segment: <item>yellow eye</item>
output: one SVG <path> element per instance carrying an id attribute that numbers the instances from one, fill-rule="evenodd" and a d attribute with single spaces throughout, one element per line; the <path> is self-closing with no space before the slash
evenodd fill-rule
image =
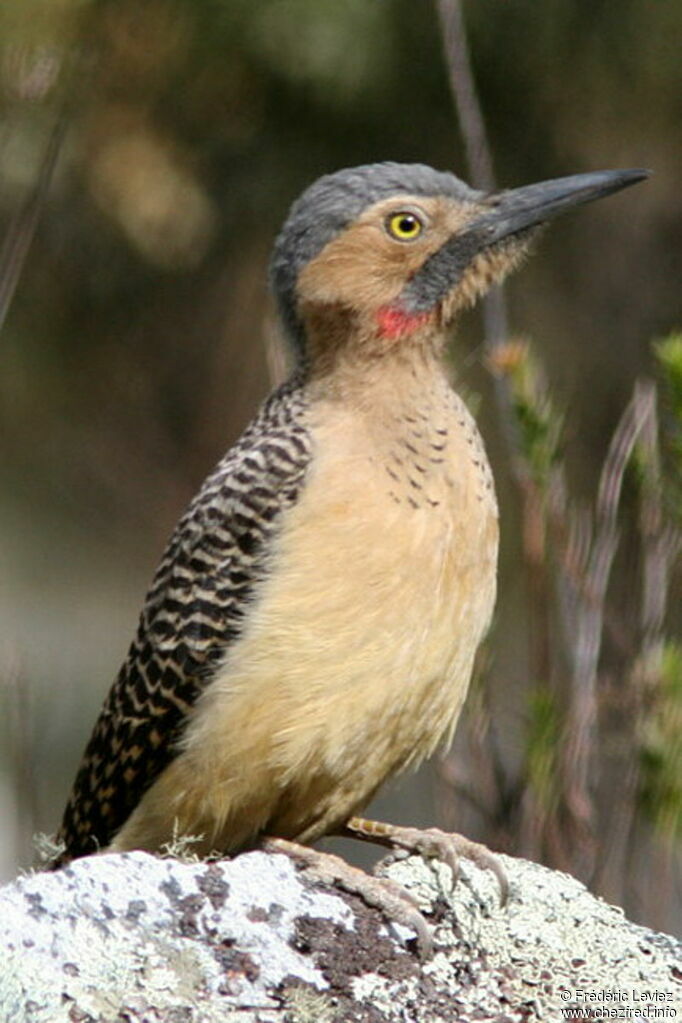
<path id="1" fill-rule="evenodd" d="M 390 235 L 394 238 L 401 241 L 411 241 L 416 239 L 422 232 L 424 225 L 422 221 L 417 214 L 409 210 L 405 210 L 391 214 L 388 218 L 386 224 L 387 229 Z"/>

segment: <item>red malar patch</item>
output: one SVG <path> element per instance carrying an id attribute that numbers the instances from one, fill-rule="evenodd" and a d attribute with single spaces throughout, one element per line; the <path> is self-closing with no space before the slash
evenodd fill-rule
<path id="1" fill-rule="evenodd" d="M 380 334 L 384 337 L 391 339 L 396 339 L 401 336 L 412 333 L 429 319 L 429 312 L 411 313 L 399 306 L 383 306 L 376 312 L 376 319 Z"/>

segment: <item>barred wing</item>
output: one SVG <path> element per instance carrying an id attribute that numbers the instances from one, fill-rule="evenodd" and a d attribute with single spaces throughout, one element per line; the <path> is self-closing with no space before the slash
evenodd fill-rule
<path id="1" fill-rule="evenodd" d="M 188 712 L 211 678 L 214 667 L 240 632 L 241 624 L 262 574 L 264 563 L 283 512 L 295 503 L 304 482 L 311 451 L 310 438 L 305 426 L 306 405 L 302 385 L 294 379 L 273 393 L 242 437 L 210 475 L 178 525 L 165 552 L 142 611 L 137 633 L 119 674 L 108 695 L 80 766 L 58 836 L 66 848 L 62 861 L 93 852 L 108 845 L 151 784 L 177 753 L 177 744 Z"/>

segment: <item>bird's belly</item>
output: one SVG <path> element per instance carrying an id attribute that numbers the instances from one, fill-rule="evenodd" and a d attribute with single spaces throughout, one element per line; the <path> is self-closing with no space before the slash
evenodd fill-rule
<path id="1" fill-rule="evenodd" d="M 407 481 L 401 486 L 348 430 L 342 437 L 320 438 L 315 465 L 300 501 L 288 514 L 245 628 L 202 698 L 188 727 L 179 765 L 189 779 L 200 778 L 206 818 L 216 819 L 224 846 L 235 837 L 234 819 L 248 807 L 252 826 L 312 839 L 343 819 L 367 800 L 388 774 L 427 757 L 453 730 L 468 686 L 474 654 L 490 619 L 494 599 L 497 546 L 497 518 L 494 497 L 475 466 L 463 467 L 459 450 L 437 457 L 444 470 L 423 481 L 421 493 Z"/>

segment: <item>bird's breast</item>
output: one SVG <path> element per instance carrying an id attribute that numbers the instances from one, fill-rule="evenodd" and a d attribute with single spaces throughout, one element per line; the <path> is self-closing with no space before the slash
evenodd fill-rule
<path id="1" fill-rule="evenodd" d="M 330 402 L 314 405 L 309 423 L 314 452 L 303 493 L 285 517 L 242 633 L 207 690 L 188 734 L 188 745 L 216 766 L 222 757 L 226 776 L 240 758 L 257 763 L 283 788 L 314 779 L 334 792 L 342 807 L 328 813 L 343 817 L 343 791 L 347 793 L 346 813 L 379 785 L 387 774 L 424 758 L 453 730 L 468 685 L 474 653 L 488 625 L 494 601 L 498 530 L 495 498 L 486 457 L 473 421 L 460 400 L 450 390 L 437 409 L 394 408 L 380 416 Z"/>

